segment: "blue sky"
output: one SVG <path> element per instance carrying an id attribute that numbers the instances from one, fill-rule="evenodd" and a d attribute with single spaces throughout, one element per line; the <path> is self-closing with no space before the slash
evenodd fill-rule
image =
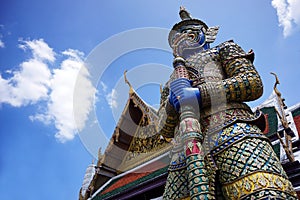
<path id="1" fill-rule="evenodd" d="M 262 102 L 270 95 L 275 79 L 269 72 L 276 72 L 281 82 L 278 87 L 285 98 L 288 106 L 294 105 L 300 101 L 300 89 L 298 81 L 300 76 L 299 64 L 300 58 L 300 0 L 274 0 L 265 1 L 257 0 L 241 1 L 237 0 L 217 1 L 192 1 L 156 0 L 150 1 L 130 0 L 126 1 L 72 0 L 32 1 L 1 0 L 0 11 L 0 117 L 1 121 L 0 170 L 1 199 L 77 199 L 86 167 L 92 162 L 94 149 L 92 151 L 89 145 L 96 147 L 99 141 L 91 139 L 84 140 L 84 133 L 91 124 L 88 117 L 91 113 L 95 113 L 97 123 L 104 135 L 99 142 L 99 146 L 104 145 L 106 137 L 110 137 L 119 114 L 122 110 L 127 97 L 128 88 L 123 81 L 123 73 L 127 68 L 129 80 L 142 97 L 151 105 L 157 104 L 159 96 L 159 83 L 163 83 L 171 69 L 172 55 L 165 47 L 167 38 L 156 38 L 159 34 L 141 34 L 136 38 L 116 40 L 119 33 L 141 33 L 135 29 L 150 31 L 154 28 L 164 35 L 165 31 L 179 21 L 178 11 L 181 4 L 189 10 L 193 17 L 202 19 L 210 26 L 220 25 L 220 30 L 214 45 L 232 39 L 247 51 L 252 48 L 256 54 L 254 63 L 262 78 L 264 85 L 264 96 L 250 105 L 255 106 Z M 153 48 L 146 48 L 148 44 L 140 44 L 143 49 L 129 49 L 124 54 L 116 55 L 108 65 L 101 66 L 106 58 L 141 38 L 147 41 L 166 41 Z M 93 67 L 82 70 L 85 61 L 91 61 L 97 57 Z M 92 72 L 98 68 L 105 69 L 101 75 Z M 73 96 L 74 90 L 81 94 L 74 100 Z M 105 53 L 98 55 L 102 47 Z M 78 118 L 74 120 L 73 112 Z M 73 106 L 74 101 L 80 104 Z M 159 72 L 157 66 L 163 69 Z M 77 85 L 79 79 L 81 84 Z M 90 81 L 94 78 L 95 82 Z"/>

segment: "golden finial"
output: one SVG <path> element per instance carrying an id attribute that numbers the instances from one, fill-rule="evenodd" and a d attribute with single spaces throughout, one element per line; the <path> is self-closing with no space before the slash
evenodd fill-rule
<path id="1" fill-rule="evenodd" d="M 281 94 L 277 88 L 277 85 L 280 84 L 277 74 L 276 74 L 273 72 L 270 73 L 275 76 L 275 82 L 274 87 L 273 87 L 275 92 L 278 97 L 281 97 Z"/>
<path id="2" fill-rule="evenodd" d="M 164 93 L 163 92 L 162 84 L 160 84 L 160 94 Z"/>
<path id="3" fill-rule="evenodd" d="M 277 135 L 281 144 L 283 147 L 287 156 L 291 163 L 295 161 L 294 153 L 293 155 L 292 141 L 292 137 L 286 132 L 289 128 L 289 125 L 284 111 L 284 107 L 286 107 L 284 103 L 284 99 L 281 98 L 281 94 L 277 88 L 277 85 L 280 84 L 278 77 L 274 72 L 271 72 L 272 75 L 274 75 L 276 80 L 274 86 L 274 92 L 276 93 L 277 97 L 280 107 L 280 112 L 275 108 L 276 113 L 280 120 L 282 125 L 284 128 L 284 133 L 285 141 L 281 138 L 278 132 L 277 131 Z"/>
<path id="4" fill-rule="evenodd" d="M 134 92 L 132 86 L 128 80 L 126 76 L 127 70 L 125 70 L 124 73 L 124 77 L 125 83 L 129 85 L 130 89 L 129 87 L 129 93 L 132 94 Z"/>
<path id="5" fill-rule="evenodd" d="M 103 155 L 101 151 L 103 150 L 101 149 L 103 148 L 99 147 L 98 152 L 98 161 L 102 159 L 103 157 Z"/>

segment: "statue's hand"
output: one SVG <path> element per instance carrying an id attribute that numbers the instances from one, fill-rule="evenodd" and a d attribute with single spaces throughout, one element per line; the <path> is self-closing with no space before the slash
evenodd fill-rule
<path id="1" fill-rule="evenodd" d="M 185 105 L 189 105 L 194 107 L 194 109 L 198 110 L 201 104 L 201 97 L 200 92 L 198 88 L 193 88 L 189 80 L 185 78 L 180 78 L 170 83 L 170 92 L 169 101 L 171 104 L 176 110 L 178 112 L 180 111 L 180 107 Z"/>

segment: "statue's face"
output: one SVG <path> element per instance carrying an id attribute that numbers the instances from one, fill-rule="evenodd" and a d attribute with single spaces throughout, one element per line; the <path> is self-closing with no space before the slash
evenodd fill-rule
<path id="1" fill-rule="evenodd" d="M 190 40 L 196 42 L 194 43 L 198 43 L 201 46 L 203 46 L 205 42 L 205 35 L 202 30 L 202 26 L 197 26 L 193 25 L 195 26 L 186 26 L 182 29 L 181 34 L 187 34 Z"/>
<path id="2" fill-rule="evenodd" d="M 206 41 L 206 37 L 202 29 L 202 26 L 190 25 L 182 28 L 181 31 L 176 34 L 175 33 L 175 37 L 173 41 L 173 50 L 175 55 L 180 56 L 186 58 L 196 53 L 204 50 L 209 48 L 208 42 L 207 44 Z"/>

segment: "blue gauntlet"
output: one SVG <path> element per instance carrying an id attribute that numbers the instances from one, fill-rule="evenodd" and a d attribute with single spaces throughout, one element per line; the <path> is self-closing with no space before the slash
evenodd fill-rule
<path id="1" fill-rule="evenodd" d="M 181 106 L 184 105 L 188 105 L 192 106 L 196 109 L 198 110 L 201 105 L 201 97 L 200 92 L 198 88 L 193 88 L 189 80 L 185 78 L 180 78 L 170 83 L 170 92 L 169 101 L 174 108 L 175 108 L 178 113 L 179 111 Z"/>

